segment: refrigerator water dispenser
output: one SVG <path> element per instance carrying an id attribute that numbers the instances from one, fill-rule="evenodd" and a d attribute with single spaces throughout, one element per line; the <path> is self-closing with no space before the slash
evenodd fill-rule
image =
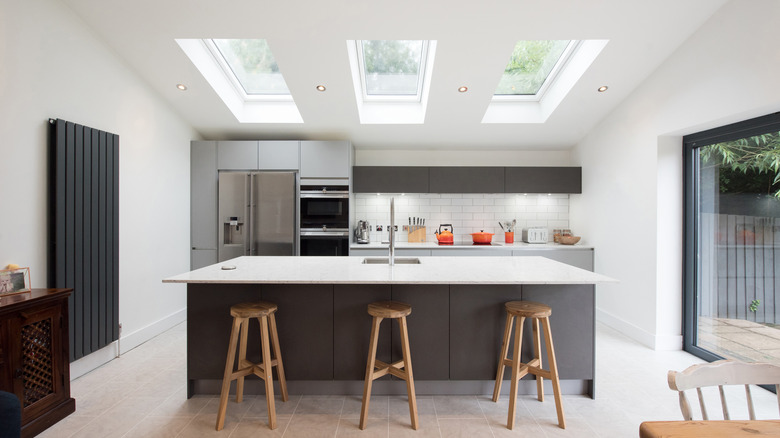
<path id="1" fill-rule="evenodd" d="M 224 228 L 223 233 L 224 238 L 223 245 L 232 245 L 236 244 L 240 245 L 244 245 L 244 224 L 243 219 L 239 216 L 230 216 L 225 218 L 223 225 Z"/>

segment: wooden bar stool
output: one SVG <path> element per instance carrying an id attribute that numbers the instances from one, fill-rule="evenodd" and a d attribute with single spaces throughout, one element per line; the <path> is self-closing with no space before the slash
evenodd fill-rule
<path id="1" fill-rule="evenodd" d="M 411 305 L 393 301 L 383 301 L 368 304 L 368 313 L 373 317 L 363 397 L 359 428 L 365 430 L 373 380 L 381 377 L 390 374 L 406 381 L 412 429 L 418 430 L 418 417 L 408 337 L 406 318 L 412 311 Z M 399 323 L 403 359 L 395 363 L 389 364 L 376 360 L 377 343 L 381 321 L 386 318 L 397 319 Z"/>
<path id="2" fill-rule="evenodd" d="M 510 366 L 512 371 L 507 428 L 511 430 L 514 426 L 516 410 L 517 386 L 520 379 L 529 373 L 536 376 L 538 400 L 543 402 L 544 398 L 543 378 L 551 379 L 556 406 L 559 427 L 565 429 L 565 421 L 562 403 L 559 379 L 550 328 L 549 317 L 551 313 L 551 308 L 544 304 L 528 301 L 513 301 L 505 303 L 507 318 L 498 367 L 493 397 L 493 402 L 497 401 L 500 393 L 504 370 L 504 366 Z M 523 330 L 525 318 L 531 318 L 532 322 L 534 347 L 534 358 L 527 363 L 520 362 Z M 549 370 L 542 369 L 541 350 L 539 328 L 539 320 L 542 324 L 547 350 Z M 515 317 L 519 318 L 516 325 L 513 349 L 513 359 L 507 358 L 512 327 Z"/>
<path id="3" fill-rule="evenodd" d="M 222 386 L 216 425 L 217 432 L 223 429 L 231 381 L 237 379 L 236 394 L 236 402 L 241 403 L 243 396 L 245 375 L 255 374 L 264 380 L 270 430 L 277 427 L 275 410 L 272 368 L 276 366 L 283 401 L 287 402 L 288 396 L 275 318 L 277 305 L 265 302 L 240 303 L 231 307 L 230 314 L 234 317 Z M 261 339 L 262 362 L 258 364 L 246 360 L 246 352 L 249 320 L 256 317 L 260 325 Z M 239 351 L 237 370 L 233 370 L 236 351 L 237 346 Z M 269 340 L 269 330 L 275 358 L 271 359 Z M 238 345 L 239 336 L 240 329 L 240 345 Z"/>

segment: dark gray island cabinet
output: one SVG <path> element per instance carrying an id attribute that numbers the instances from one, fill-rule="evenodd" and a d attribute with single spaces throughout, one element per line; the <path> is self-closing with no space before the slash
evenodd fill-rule
<path id="1" fill-rule="evenodd" d="M 505 320 L 504 302 L 527 299 L 552 306 L 551 326 L 563 393 L 595 395 L 595 284 L 615 281 L 607 277 L 541 257 L 423 257 L 417 265 L 364 265 L 361 257 L 242 257 L 163 280 L 172 283 L 187 283 L 188 327 L 188 394 L 217 394 L 221 383 L 231 325 L 230 306 L 244 301 L 263 300 L 278 304 L 277 321 L 286 376 L 291 394 L 361 394 L 372 319 L 365 310 L 371 301 L 394 300 L 409 303 L 413 309 L 408 321 L 413 370 L 417 394 L 492 394 Z M 382 327 L 377 359 L 390 363 L 401 359 L 401 350 L 396 322 Z M 388 375 L 374 383 L 374 394 L 405 394 L 405 383 Z M 250 329 L 248 360 L 259 361 L 259 333 L 254 322 Z M 524 359 L 531 355 L 531 326 L 526 322 L 523 344 Z M 249 379 L 246 388 L 251 393 L 263 393 L 262 381 Z M 519 389 L 524 393 L 534 393 L 535 383 L 527 379 Z M 235 270 L 222 270 L 221 265 L 234 265 Z"/>

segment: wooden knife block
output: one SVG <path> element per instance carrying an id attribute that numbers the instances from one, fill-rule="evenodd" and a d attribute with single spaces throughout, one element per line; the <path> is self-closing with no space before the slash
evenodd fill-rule
<path id="1" fill-rule="evenodd" d="M 418 243 L 426 241 L 426 227 L 422 226 L 411 226 L 408 232 L 408 243 Z"/>

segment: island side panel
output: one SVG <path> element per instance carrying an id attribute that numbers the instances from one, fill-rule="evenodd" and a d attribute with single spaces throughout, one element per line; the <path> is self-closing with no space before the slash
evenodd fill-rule
<path id="1" fill-rule="evenodd" d="M 504 302 L 522 299 L 522 290 L 520 285 L 450 285 L 450 325 L 450 380 L 494 380 L 499 358 L 504 329 L 505 317 Z"/>
<path id="2" fill-rule="evenodd" d="M 232 323 L 232 318 L 230 314 L 230 307 L 241 302 L 254 301 L 260 300 L 260 289 L 258 285 L 233 285 L 189 284 L 187 288 L 187 337 L 188 341 L 187 354 L 188 396 L 195 394 L 194 380 L 222 379 L 224 371 Z"/>
<path id="3" fill-rule="evenodd" d="M 286 379 L 291 381 L 304 380 L 332 380 L 334 375 L 333 361 L 334 357 L 334 330 L 333 285 L 324 284 L 299 285 L 287 284 L 262 285 L 262 299 L 277 304 L 279 308 L 276 318 Z"/>
<path id="4" fill-rule="evenodd" d="M 378 301 L 391 300 L 391 285 L 373 284 L 375 285 L 334 285 L 334 292 L 334 376 L 336 380 L 344 380 L 359 381 L 364 379 L 367 365 L 370 336 L 373 317 L 367 313 L 368 304 Z M 377 353 L 377 359 L 389 363 L 391 336 L 389 321 L 383 321 L 380 326 Z M 390 375 L 380 378 L 384 380 L 390 380 Z"/>
<path id="5" fill-rule="evenodd" d="M 548 304 L 552 310 L 550 318 L 551 332 L 560 380 L 583 380 L 589 382 L 588 392 L 593 396 L 595 377 L 595 289 L 593 285 L 524 285 L 523 290 L 523 299 Z M 523 358 L 532 358 L 532 340 L 530 323 L 526 322 L 523 340 Z M 543 340 L 542 360 L 544 367 L 548 367 L 545 344 Z"/>
<path id="6" fill-rule="evenodd" d="M 414 379 L 419 381 L 430 380 L 448 380 L 450 355 L 449 336 L 449 285 L 392 285 L 392 300 L 404 302 L 412 306 L 412 312 L 407 318 L 407 324 L 410 347 L 410 354 Z M 402 354 L 398 322 L 392 321 L 392 362 L 402 360 Z"/>

